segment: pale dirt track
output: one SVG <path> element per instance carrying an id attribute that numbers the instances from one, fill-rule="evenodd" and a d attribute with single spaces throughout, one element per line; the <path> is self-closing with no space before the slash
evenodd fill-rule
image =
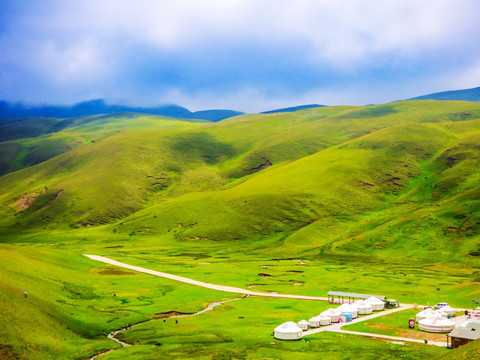
<path id="1" fill-rule="evenodd" d="M 324 301 L 328 301 L 328 297 L 320 297 L 296 295 L 257 292 L 234 287 L 212 284 L 191 279 L 175 275 L 157 271 L 144 268 L 127 264 L 101 256 L 95 255 L 84 255 L 90 258 L 90 259 L 121 267 L 136 271 L 173 280 L 218 291 L 254 296 L 276 298 L 284 298 L 305 300 Z"/>
<path id="2" fill-rule="evenodd" d="M 212 284 L 191 279 L 180 276 L 170 274 L 144 268 L 127 264 L 101 256 L 95 255 L 84 255 L 90 258 L 90 259 L 121 267 L 135 271 L 165 278 L 197 286 L 219 291 L 253 296 L 275 298 L 284 298 L 304 300 L 328 301 L 328 297 L 320 297 L 296 295 L 257 292 L 234 287 Z M 384 335 L 344 330 L 341 328 L 348 323 L 338 323 L 303 332 L 303 336 L 310 335 L 325 331 L 350 334 L 375 338 L 380 338 L 394 341 L 424 343 L 417 339 Z M 354 320 L 348 324 L 365 321 L 374 318 L 387 315 L 391 313 L 408 309 L 414 307 L 414 305 L 407 304 L 404 304 L 399 308 L 383 311 L 367 316 L 363 316 Z M 436 342 L 430 341 L 428 345 L 447 347 L 445 342 Z"/>

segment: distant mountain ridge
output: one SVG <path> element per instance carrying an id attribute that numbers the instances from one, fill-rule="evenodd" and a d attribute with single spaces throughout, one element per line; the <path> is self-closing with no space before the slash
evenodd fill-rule
<path id="1" fill-rule="evenodd" d="M 173 104 L 168 104 L 155 107 L 133 107 L 122 105 L 110 105 L 106 103 L 104 99 L 96 99 L 75 104 L 71 106 L 46 105 L 38 106 L 27 106 L 20 103 L 12 103 L 5 101 L 0 101 L 0 118 L 46 117 L 65 118 L 94 115 L 126 112 L 141 113 L 188 119 L 201 119 L 216 122 L 226 118 L 244 114 L 243 112 L 232 110 L 216 109 L 193 112 L 184 107 Z"/>
<path id="2" fill-rule="evenodd" d="M 408 99 L 409 100 L 452 100 L 465 101 L 480 102 L 480 86 L 475 88 L 458 90 L 439 92 L 420 96 Z"/>
<path id="3" fill-rule="evenodd" d="M 262 112 L 262 114 L 278 113 L 285 112 L 293 112 L 301 110 L 319 107 L 324 107 L 327 105 L 309 104 L 307 105 L 302 105 L 291 107 L 283 108 L 272 110 Z"/>

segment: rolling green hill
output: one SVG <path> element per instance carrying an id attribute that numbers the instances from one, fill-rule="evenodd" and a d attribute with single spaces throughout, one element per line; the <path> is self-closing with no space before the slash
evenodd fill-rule
<path id="1" fill-rule="evenodd" d="M 86 143 L 97 141 L 102 138 L 120 132 L 141 129 L 145 130 L 178 129 L 193 126 L 192 122 L 203 122 L 199 120 L 181 120 L 152 115 L 129 113 L 119 113 L 108 115 L 98 115 L 64 119 L 54 118 L 27 118 L 3 120 L 0 125 L 0 175 L 19 170 L 42 162 L 61 154 L 72 150 Z"/>
<path id="2" fill-rule="evenodd" d="M 362 108 L 346 107 L 323 108 L 283 114 L 248 115 L 216 124 L 196 124 L 146 119 L 135 124 L 135 130 L 119 131 L 38 165 L 1 177 L 2 226 L 10 231 L 27 228 L 62 229 L 106 224 L 119 233 L 173 236 L 178 240 L 208 239 L 214 241 L 236 241 L 278 239 L 301 251 L 313 248 L 321 252 L 393 253 L 405 248 L 404 232 L 409 229 L 409 244 L 415 240 L 420 247 L 419 256 L 452 256 L 456 254 L 475 256 L 478 231 L 478 204 L 474 195 L 478 190 L 478 158 L 475 151 L 480 144 L 480 108 L 477 104 L 456 102 L 403 102 Z M 95 130 L 96 135 L 115 129 L 116 123 L 107 122 L 101 129 L 94 123 L 74 127 L 74 134 Z M 68 134 L 70 129 L 57 132 L 58 137 Z M 431 244 L 442 242 L 441 250 Z"/>
<path id="3" fill-rule="evenodd" d="M 130 322 L 138 322 L 168 311 L 196 312 L 207 304 L 230 296 L 133 273 L 116 273 L 111 267 L 93 263 L 81 255 L 87 253 L 123 258 L 127 262 L 214 283 L 272 291 L 324 296 L 331 289 L 384 294 L 411 302 L 424 303 L 445 300 L 455 306 L 469 306 L 472 299 L 480 297 L 480 196 L 480 103 L 443 101 L 407 101 L 368 107 L 324 107 L 287 113 L 243 115 L 216 123 L 182 121 L 152 116 L 129 116 L 80 118 L 58 131 L 1 142 L 2 155 L 10 173 L 0 177 L 0 274 L 1 294 L 0 357 L 26 359 L 84 358 L 117 345 L 105 339 L 108 332 Z M 294 344 L 268 350 L 265 331 L 288 317 L 304 317 L 309 305 L 261 302 L 258 308 L 245 305 L 231 306 L 182 329 L 180 343 L 168 339 L 165 350 L 156 343 L 160 325 L 143 324 L 138 346 L 114 352 L 104 358 L 116 358 L 126 354 L 135 359 L 162 357 L 167 350 L 172 357 L 186 358 L 180 347 L 197 328 L 205 334 L 200 343 L 202 357 L 216 352 L 220 358 L 241 354 L 250 348 L 259 348 L 251 357 L 264 357 L 271 350 L 280 358 L 307 354 L 307 349 Z M 401 346 L 381 345 L 367 339 L 351 341 L 351 352 L 369 358 L 380 352 L 387 358 L 425 359 L 444 354 L 443 349 L 423 351 L 417 346 L 402 351 Z M 211 325 L 243 311 L 242 307 L 250 308 L 249 327 L 258 319 L 263 340 L 238 336 L 239 329 L 231 328 L 229 338 L 212 330 Z M 23 288 L 30 291 L 28 301 L 22 297 Z M 323 339 L 333 346 L 336 341 L 333 336 Z M 432 291 L 440 282 L 442 294 Z M 10 332 L 8 324 L 19 324 Z M 311 345 L 318 351 L 316 338 Z"/>

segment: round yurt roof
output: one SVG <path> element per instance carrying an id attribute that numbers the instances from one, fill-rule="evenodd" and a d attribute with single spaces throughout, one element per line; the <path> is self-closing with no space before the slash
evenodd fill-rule
<path id="1" fill-rule="evenodd" d="M 370 304 L 378 305 L 383 304 L 384 304 L 384 302 L 376 297 L 374 296 L 372 296 L 368 298 L 364 301 Z"/>
<path id="2" fill-rule="evenodd" d="M 428 317 L 419 321 L 419 324 L 426 325 L 432 325 L 440 327 L 443 326 L 453 326 L 457 324 L 453 321 L 439 316 L 431 316 L 433 317 Z"/>
<path id="3" fill-rule="evenodd" d="M 302 320 L 298 322 L 299 326 L 300 324 L 303 325 L 309 325 L 309 322 L 305 320 Z"/>
<path id="4" fill-rule="evenodd" d="M 328 320 L 326 319 L 330 320 L 330 317 L 324 315 L 320 315 L 316 317 L 318 320 Z"/>
<path id="5" fill-rule="evenodd" d="M 332 308 L 328 309 L 321 313 L 320 315 L 340 315 L 341 311 L 340 311 L 336 309 L 335 309 Z"/>
<path id="6" fill-rule="evenodd" d="M 439 309 L 440 310 L 447 312 L 452 312 L 456 310 L 454 309 L 450 306 L 450 305 L 446 305 Z"/>
<path id="7" fill-rule="evenodd" d="M 309 321 L 320 321 L 320 317 L 319 316 L 315 316 L 311 318 L 310 317 Z"/>
<path id="8" fill-rule="evenodd" d="M 351 312 L 352 311 L 357 311 L 357 309 L 354 305 L 348 304 L 343 304 L 336 308 L 339 311 Z"/>
<path id="9" fill-rule="evenodd" d="M 444 309 L 442 308 L 437 310 L 436 309 L 435 314 L 439 315 L 443 317 L 447 317 L 448 315 L 448 313 L 442 310 Z"/>
<path id="10" fill-rule="evenodd" d="M 372 306 L 370 304 L 363 300 L 360 300 L 354 303 L 356 308 L 358 309 L 359 308 L 372 308 Z"/>
<path id="11" fill-rule="evenodd" d="M 284 323 L 275 328 L 275 332 L 286 333 L 293 333 L 302 332 L 302 329 L 297 326 L 293 321 L 289 321 L 289 322 Z"/>
<path id="12" fill-rule="evenodd" d="M 433 309 L 429 308 L 423 310 L 418 313 L 417 312 L 417 316 L 421 316 L 425 317 L 435 315 L 435 311 Z"/>

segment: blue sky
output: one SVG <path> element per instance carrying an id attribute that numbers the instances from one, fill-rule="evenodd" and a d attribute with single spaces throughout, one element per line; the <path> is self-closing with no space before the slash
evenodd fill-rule
<path id="1" fill-rule="evenodd" d="M 115 0 L 50 1 L 2 0 L 0 4 L 0 99 L 35 104 L 69 104 L 95 98 L 104 98 L 111 104 L 119 103 L 142 106 L 176 103 L 192 110 L 223 108 L 252 112 L 310 103 L 334 105 L 381 103 L 434 92 L 480 86 L 480 2 L 476 0 L 316 0 L 141 0 L 131 1 Z"/>

